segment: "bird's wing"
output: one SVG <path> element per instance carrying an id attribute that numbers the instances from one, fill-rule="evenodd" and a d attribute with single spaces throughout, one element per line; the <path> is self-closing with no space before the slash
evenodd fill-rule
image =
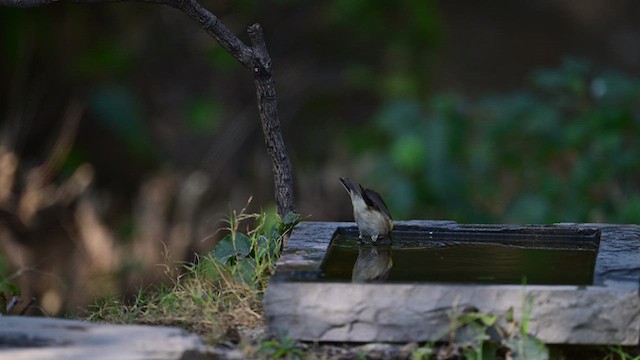
<path id="1" fill-rule="evenodd" d="M 376 208 L 382 212 L 391 219 L 393 219 L 384 201 L 380 195 L 376 192 L 370 189 L 362 188 L 363 197 L 367 205 L 372 206 Z"/>

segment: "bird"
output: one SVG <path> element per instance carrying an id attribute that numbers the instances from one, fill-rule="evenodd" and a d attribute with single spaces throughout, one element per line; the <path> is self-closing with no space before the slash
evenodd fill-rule
<path id="1" fill-rule="evenodd" d="M 360 185 L 356 185 L 353 181 L 348 178 L 339 178 L 342 184 L 350 196 L 353 208 L 354 219 L 359 229 L 360 235 L 360 239 L 369 238 L 375 243 L 381 237 L 388 236 L 393 229 L 394 224 L 393 219 L 385 203 L 380 195 L 376 192 L 370 189 L 364 188 Z"/>
<path id="2" fill-rule="evenodd" d="M 359 253 L 352 271 L 352 282 L 362 282 L 383 281 L 387 279 L 393 266 L 392 251 L 391 246 L 359 246 Z"/>

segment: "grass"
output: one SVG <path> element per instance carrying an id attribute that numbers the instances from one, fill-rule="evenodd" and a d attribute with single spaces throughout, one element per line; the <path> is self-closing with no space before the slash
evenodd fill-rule
<path id="1" fill-rule="evenodd" d="M 131 301 L 120 298 L 103 299 L 91 306 L 85 316 L 86 320 L 124 324 L 143 324 L 177 326 L 201 335 L 206 342 L 213 345 L 223 342 L 238 342 L 244 338 L 242 334 L 257 331 L 263 327 L 262 297 L 269 277 L 273 271 L 284 239 L 297 222 L 297 217 L 288 215 L 283 223 L 268 213 L 254 214 L 246 213 L 246 208 L 239 212 L 233 211 L 227 219 L 227 226 L 222 230 L 228 233 L 209 254 L 200 256 L 195 263 L 183 264 L 178 270 L 167 267 L 166 274 L 172 280 L 170 285 L 140 289 Z"/>

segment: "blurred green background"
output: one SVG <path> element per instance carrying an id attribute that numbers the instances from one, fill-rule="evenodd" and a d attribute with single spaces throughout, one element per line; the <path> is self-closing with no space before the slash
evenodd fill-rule
<path id="1" fill-rule="evenodd" d="M 640 203 L 640 3 L 632 0 L 546 1 L 362 1 L 235 0 L 201 2 L 246 43 L 246 26 L 258 21 L 263 27 L 274 68 L 282 127 L 294 169 L 298 210 L 310 220 L 352 220 L 351 207 L 337 177 L 348 176 L 382 193 L 396 219 L 447 219 L 470 223 L 638 222 Z M 274 211 L 271 166 L 262 138 L 251 75 L 184 14 L 165 6 L 126 3 L 86 5 L 64 3 L 32 9 L 0 9 L 0 122 L 0 239 L 7 273 L 15 274 L 22 290 L 41 299 L 42 310 L 50 313 L 71 312 L 98 296 L 130 291 L 161 278 L 161 264 L 174 264 L 209 250 L 220 236 L 220 219 L 232 209 L 241 209 L 252 195 L 251 209 Z"/>

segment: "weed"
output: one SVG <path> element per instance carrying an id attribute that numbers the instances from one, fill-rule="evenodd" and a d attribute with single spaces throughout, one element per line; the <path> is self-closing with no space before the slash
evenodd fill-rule
<path id="1" fill-rule="evenodd" d="M 474 308 L 469 308 L 459 311 L 455 305 L 448 313 L 450 323 L 448 327 L 436 335 L 435 339 L 448 339 L 448 343 L 443 345 L 430 342 L 412 352 L 411 360 L 428 359 L 435 355 L 448 357 L 460 357 L 471 360 L 493 360 L 504 356 L 509 359 L 520 360 L 531 359 L 540 360 L 549 358 L 548 349 L 544 343 L 527 332 L 533 308 L 534 297 L 523 292 L 522 314 L 520 322 L 515 321 L 512 308 L 504 314 L 499 316 L 482 312 Z M 499 323 L 507 326 L 499 326 Z"/>
<path id="2" fill-rule="evenodd" d="M 6 276 L 0 273 L 0 315 L 22 315 L 26 314 L 28 310 L 34 306 L 36 300 L 33 297 L 27 301 L 21 297 L 21 291 L 19 287 L 13 283 L 13 279 L 19 275 L 18 273 Z"/>
<path id="3" fill-rule="evenodd" d="M 640 355 L 633 355 L 629 354 L 620 346 L 610 346 L 607 348 L 609 353 L 604 359 L 607 360 L 619 359 L 622 360 L 640 360 Z"/>
<path id="4" fill-rule="evenodd" d="M 294 358 L 300 359 L 304 354 L 301 350 L 296 347 L 296 342 L 289 337 L 285 337 L 278 340 L 270 340 L 262 342 L 258 354 L 269 356 L 268 357 L 269 359 Z"/>
<path id="5" fill-rule="evenodd" d="M 268 213 L 252 214 L 246 213 L 246 208 L 239 212 L 233 211 L 227 219 L 227 225 L 223 230 L 229 232 L 209 254 L 199 257 L 195 263 L 183 264 L 178 274 L 167 267 L 167 274 L 173 281 L 171 285 L 140 289 L 132 301 L 127 303 L 119 298 L 102 299 L 92 306 L 86 318 L 92 321 L 103 321 L 115 323 L 135 323 L 177 326 L 202 335 L 209 344 L 224 341 L 239 342 L 238 328 L 255 328 L 263 325 L 262 316 L 261 297 L 279 256 L 284 237 L 291 231 L 298 221 L 298 216 L 289 215 L 281 222 Z M 246 231 L 240 228 L 247 224 Z"/>

